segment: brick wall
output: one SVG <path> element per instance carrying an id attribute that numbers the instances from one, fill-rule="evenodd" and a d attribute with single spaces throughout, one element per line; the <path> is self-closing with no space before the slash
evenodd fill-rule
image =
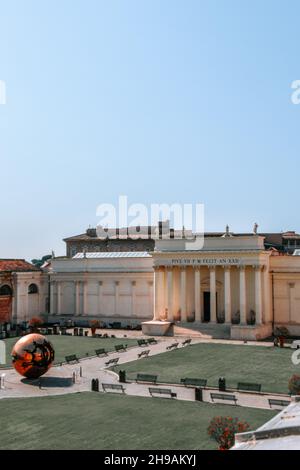
<path id="1" fill-rule="evenodd" d="M 7 322 L 11 320 L 12 302 L 12 297 L 10 296 L 0 296 L 0 323 L 5 322 Z"/>

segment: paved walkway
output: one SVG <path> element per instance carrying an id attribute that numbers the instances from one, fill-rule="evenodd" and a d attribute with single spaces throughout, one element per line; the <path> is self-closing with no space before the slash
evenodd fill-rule
<path id="1" fill-rule="evenodd" d="M 138 359 L 138 354 L 145 349 L 150 349 L 149 357 L 166 352 L 166 348 L 178 340 L 180 347 L 190 347 L 181 345 L 185 338 L 168 338 L 164 337 L 159 339 L 158 344 L 144 347 L 138 347 L 130 348 L 125 352 L 118 353 L 114 352 L 105 357 L 96 357 L 81 359 L 79 364 L 65 364 L 61 366 L 53 366 L 41 379 L 41 388 L 39 388 L 39 380 L 34 381 L 23 378 L 12 369 L 6 369 L 3 373 L 5 374 L 4 381 L 4 389 L 0 389 L 0 399 L 8 398 L 53 396 L 64 394 L 82 392 L 91 390 L 91 378 L 98 378 L 100 383 L 118 383 L 118 375 L 112 371 L 107 369 L 106 362 L 110 359 L 118 357 L 119 361 L 118 364 L 124 364 Z M 266 409 L 270 409 L 268 399 L 271 398 L 290 400 L 288 396 L 280 395 L 276 394 L 252 393 L 232 391 L 235 395 L 237 399 L 237 404 L 241 406 Z M 192 387 L 186 387 L 179 385 L 160 384 L 159 387 L 171 389 L 173 393 L 176 393 L 179 400 L 195 401 L 195 389 Z M 150 397 L 149 390 L 150 384 L 124 383 L 126 395 Z M 212 388 L 207 388 L 203 390 L 203 401 L 212 403 L 210 392 L 219 392 Z M 207 341 L 196 338 L 192 338 L 192 344 L 201 343 Z M 219 400 L 218 403 L 228 404 L 228 402 Z M 73 383 L 73 374 L 75 374 L 75 383 Z M 222 340 L 214 340 L 218 343 Z"/>

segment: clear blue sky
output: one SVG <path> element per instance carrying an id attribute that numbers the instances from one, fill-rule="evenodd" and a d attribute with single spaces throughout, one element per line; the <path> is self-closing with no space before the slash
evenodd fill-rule
<path id="1" fill-rule="evenodd" d="M 227 222 L 233 231 L 250 231 L 255 221 L 262 231 L 300 230 L 299 205 L 300 106 L 291 104 L 291 82 L 300 78 L 299 31 L 300 1 L 252 0 L 181 0 L 26 0 L 0 0 L 0 79 L 7 83 L 7 104 L 0 107 L 1 211 L 0 257 L 38 257 L 54 249 L 57 255 L 64 253 L 63 237 L 83 232 L 88 225 L 97 225 L 96 206 L 103 202 L 115 203 L 120 194 L 128 195 L 129 202 L 205 203 L 206 230 L 223 230 Z"/>

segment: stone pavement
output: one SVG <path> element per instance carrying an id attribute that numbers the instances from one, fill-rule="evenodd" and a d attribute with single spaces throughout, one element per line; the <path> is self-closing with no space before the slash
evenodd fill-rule
<path id="1" fill-rule="evenodd" d="M 184 338 L 169 338 L 165 337 L 159 339 L 158 344 L 144 347 L 135 347 L 129 348 L 126 352 L 112 353 L 105 357 L 93 357 L 81 359 L 79 364 L 64 364 L 60 366 L 54 366 L 40 380 L 30 380 L 23 378 L 12 369 L 3 369 L 4 376 L 4 389 L 0 389 L 0 399 L 6 398 L 51 396 L 72 393 L 82 392 L 91 390 L 91 382 L 92 378 L 99 378 L 100 390 L 102 390 L 101 383 L 118 383 L 118 375 L 111 370 L 107 370 L 106 362 L 110 359 L 118 357 L 119 361 L 118 364 L 124 364 L 138 359 L 138 353 L 146 349 L 150 350 L 149 356 L 164 353 L 169 345 L 177 341 L 179 342 L 181 348 Z M 248 407 L 270 409 L 268 398 L 281 398 L 285 400 L 291 400 L 287 395 L 243 392 L 232 391 L 237 398 L 238 405 Z M 181 385 L 160 384 L 158 388 L 166 388 L 177 394 L 177 399 L 191 401 L 195 401 L 195 391 L 194 387 L 185 387 Z M 153 385 L 149 384 L 126 383 L 124 386 L 126 395 L 150 397 L 149 390 Z M 203 391 L 203 401 L 212 403 L 210 392 L 219 392 L 212 388 L 205 388 Z M 192 344 L 208 342 L 199 338 L 192 338 Z M 228 401 L 218 401 L 218 403 L 228 404 Z M 75 375 L 75 383 L 72 382 L 73 375 Z M 213 342 L 221 342 L 219 339 Z M 234 344 L 240 343 L 235 341 Z"/>

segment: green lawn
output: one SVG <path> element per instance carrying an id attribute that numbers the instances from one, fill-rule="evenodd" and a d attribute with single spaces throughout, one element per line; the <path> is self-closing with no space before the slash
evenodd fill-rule
<path id="1" fill-rule="evenodd" d="M 137 345 L 137 341 L 133 339 L 123 338 L 94 338 L 90 337 L 68 336 L 51 335 L 47 337 L 51 342 L 55 350 L 55 364 L 64 361 L 66 355 L 76 354 L 78 358 L 86 357 L 87 353 L 90 355 L 95 355 L 95 349 L 105 348 L 108 352 L 114 350 L 114 346 L 118 344 L 126 344 L 129 346 L 133 346 Z M 11 351 L 14 345 L 19 338 L 10 338 L 5 340 L 6 344 L 7 367 L 11 365 Z"/>
<path id="2" fill-rule="evenodd" d="M 216 386 L 220 377 L 224 376 L 229 387 L 236 387 L 238 381 L 261 383 L 263 391 L 288 393 L 288 381 L 292 374 L 300 374 L 300 366 L 293 365 L 291 358 L 292 350 L 271 347 L 223 344 L 195 344 L 187 347 L 126 364 L 120 367 L 127 370 L 128 378 L 134 378 L 138 372 L 151 373 L 159 376 L 159 381 L 177 383 L 183 377 L 203 378 L 208 380 L 208 385 Z"/>
<path id="3" fill-rule="evenodd" d="M 0 435 L 0 449 L 125 449 L 140 449 L 144 450 L 155 449 L 216 449 L 216 442 L 207 435 L 207 428 L 212 417 L 221 415 L 237 417 L 247 421 L 253 430 L 273 417 L 276 412 L 236 407 L 228 405 L 213 405 L 205 403 L 186 402 L 159 398 L 146 398 L 87 392 L 87 393 L 41 398 L 9 399 L 0 400 L 0 414 L 1 418 Z"/>

